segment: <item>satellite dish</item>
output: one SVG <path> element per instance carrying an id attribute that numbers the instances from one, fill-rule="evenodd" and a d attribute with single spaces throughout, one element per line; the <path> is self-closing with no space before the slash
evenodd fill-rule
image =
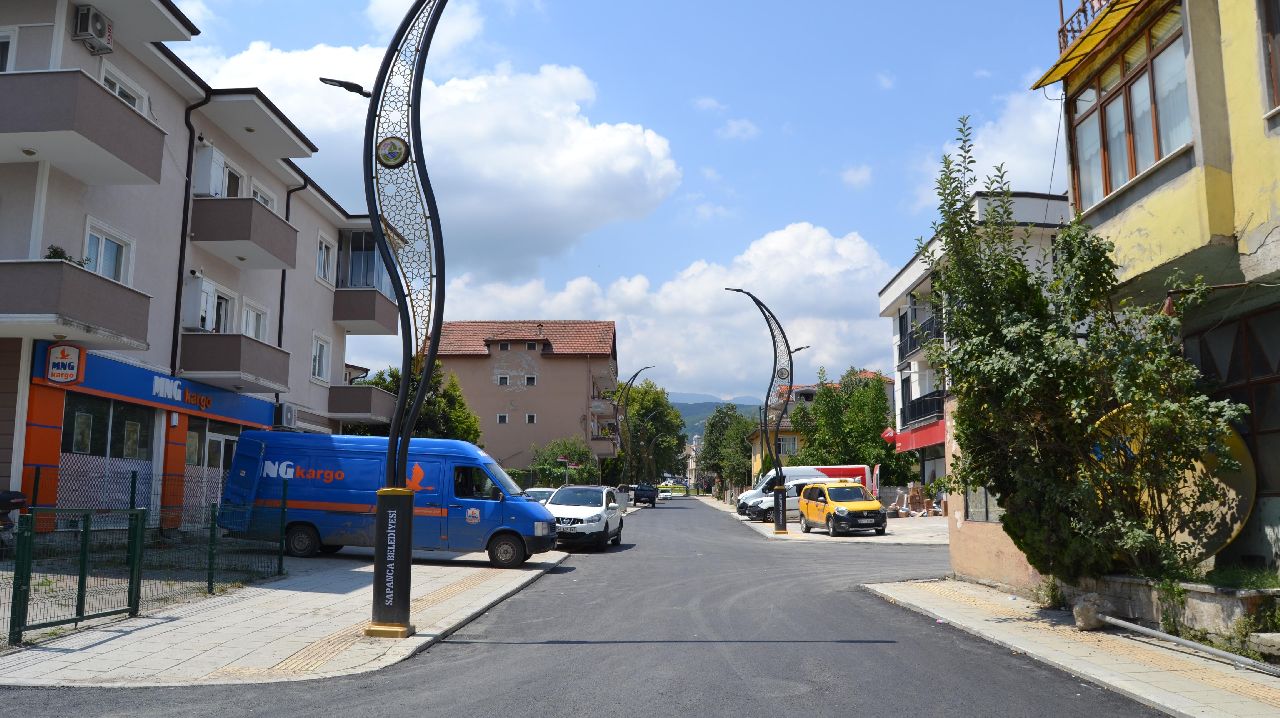
<path id="1" fill-rule="evenodd" d="M 1209 474 L 1222 493 L 1222 499 L 1206 508 L 1210 518 L 1191 533 L 1184 529 L 1175 535 L 1175 539 L 1198 546 L 1198 560 L 1203 560 L 1217 554 L 1233 542 L 1243 530 L 1256 502 L 1257 492 L 1257 476 L 1255 462 L 1243 437 L 1233 427 L 1224 440 L 1227 455 L 1236 462 L 1238 468 L 1231 471 L 1219 470 L 1220 457 L 1207 454 L 1186 470 L 1180 491 L 1191 491 L 1197 478 Z M 1138 424 L 1129 420 L 1130 404 L 1110 412 L 1096 423 L 1103 440 L 1093 448 L 1094 461 L 1108 464 L 1108 468 L 1121 472 L 1138 469 L 1144 452 Z"/>

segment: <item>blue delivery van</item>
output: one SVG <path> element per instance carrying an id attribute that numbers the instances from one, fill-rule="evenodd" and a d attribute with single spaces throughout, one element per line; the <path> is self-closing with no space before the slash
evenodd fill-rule
<path id="1" fill-rule="evenodd" d="M 343 546 L 374 546 L 376 491 L 384 485 L 387 438 L 258 431 L 242 432 L 223 490 L 219 526 L 240 537 L 271 539 L 279 536 L 281 495 L 285 496 L 286 547 L 289 555 L 306 557 L 339 551 Z M 465 552 L 487 551 L 492 565 L 505 568 L 519 566 L 533 554 L 552 550 L 556 540 L 555 519 L 545 507 L 525 494 L 492 457 L 476 446 L 463 441 L 415 438 L 410 441 L 406 486 L 415 492 L 412 536 L 414 548 Z"/>

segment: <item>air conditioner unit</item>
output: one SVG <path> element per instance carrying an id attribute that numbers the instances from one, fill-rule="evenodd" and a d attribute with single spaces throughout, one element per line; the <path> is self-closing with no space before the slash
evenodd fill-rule
<path id="1" fill-rule="evenodd" d="M 113 24 L 111 20 L 92 5 L 81 5 L 76 8 L 75 23 L 71 39 L 82 41 L 91 54 L 95 56 L 113 52 Z"/>
<path id="2" fill-rule="evenodd" d="M 276 405 L 275 410 L 274 425 L 292 429 L 297 429 L 297 405 L 286 402 L 282 402 Z"/>
<path id="3" fill-rule="evenodd" d="M 201 146 L 196 148 L 193 159 L 192 180 L 192 194 L 198 197 L 222 197 L 225 193 L 226 170 L 225 155 L 212 146 Z"/>

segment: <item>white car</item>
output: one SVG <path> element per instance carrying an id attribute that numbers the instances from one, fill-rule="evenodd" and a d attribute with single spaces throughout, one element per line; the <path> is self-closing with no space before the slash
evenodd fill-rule
<path id="1" fill-rule="evenodd" d="M 660 490 L 658 496 L 659 500 L 666 500 L 671 499 L 673 495 L 671 491 L 663 489 L 665 490 Z"/>
<path id="2" fill-rule="evenodd" d="M 558 542 L 568 544 L 589 545 L 602 550 L 611 542 L 615 545 L 621 544 L 623 520 L 614 489 L 601 486 L 562 486 L 546 502 L 546 507 L 555 518 Z"/>
<path id="3" fill-rule="evenodd" d="M 524 494 L 530 498 L 543 504 L 555 493 L 556 489 L 552 488 L 535 487 L 524 490 Z"/>

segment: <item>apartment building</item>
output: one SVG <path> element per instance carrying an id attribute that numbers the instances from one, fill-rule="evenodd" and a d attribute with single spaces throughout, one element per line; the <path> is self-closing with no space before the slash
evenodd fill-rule
<path id="1" fill-rule="evenodd" d="M 349 214 L 293 163 L 318 149 L 262 92 L 254 88 L 212 88 L 164 45 L 191 40 L 199 31 L 169 0 L 106 0 L 89 5 L 56 0 L 8 0 L 0 6 L 0 93 L 7 99 L 0 114 L 0 486 L 35 492 L 41 505 L 120 506 L 126 485 L 169 524 L 181 521 L 181 506 L 198 507 L 217 499 L 222 474 L 242 429 L 278 426 L 328 433 L 346 422 L 386 422 L 395 398 L 370 387 L 347 387 L 344 359 L 348 334 L 396 334 L 396 310 L 384 268 L 374 252 L 368 217 Z"/>
<path id="2" fill-rule="evenodd" d="M 527 321 L 466 321 L 444 322 L 438 356 L 444 371 L 456 375 L 469 407 L 478 415 L 486 451 L 506 467 L 522 469 L 531 465 L 533 448 L 561 438 L 582 437 L 598 459 L 615 457 L 618 450 L 618 408 L 609 395 L 618 386 L 616 336 L 614 321 L 531 320 Z"/>
<path id="3" fill-rule="evenodd" d="M 1275 179 L 1280 163 L 1280 0 L 1092 1 L 1064 6 L 1057 63 L 1035 84 L 1036 89 L 1059 83 L 1064 94 L 1074 206 L 1099 234 L 1114 242 L 1125 294 L 1156 303 L 1164 297 L 1164 281 L 1174 273 L 1203 276 L 1211 284 L 1228 284 L 1184 319 L 1184 353 L 1215 387 L 1215 396 L 1247 404 L 1251 414 L 1238 428 L 1248 444 L 1257 473 L 1257 499 L 1244 530 L 1218 560 L 1273 566 L 1280 562 L 1280 354 L 1275 337 L 1280 337 L 1280 241 L 1280 188 Z"/>

